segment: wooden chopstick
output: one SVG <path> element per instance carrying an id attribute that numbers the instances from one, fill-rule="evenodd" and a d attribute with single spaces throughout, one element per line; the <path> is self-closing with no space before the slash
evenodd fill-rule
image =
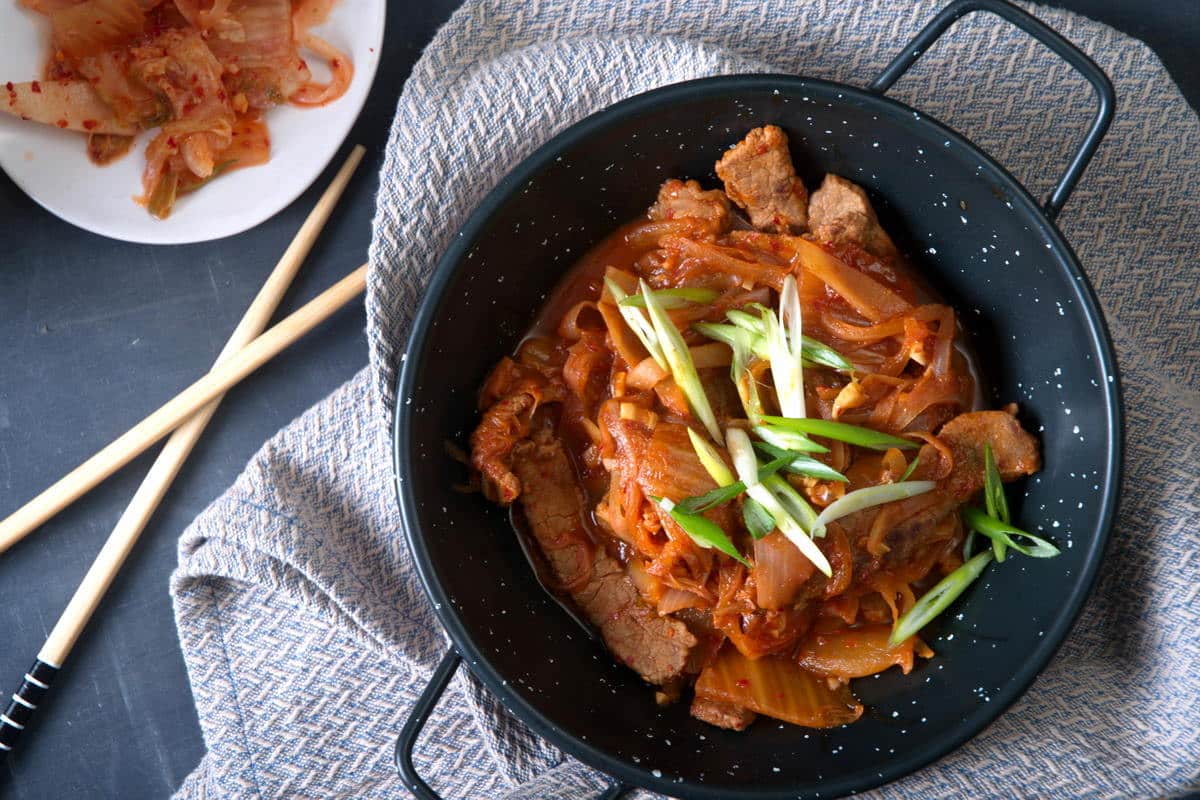
<path id="1" fill-rule="evenodd" d="M 218 393 L 177 428 L 161 451 L 41 649 L 22 686 L 0 719 L 0 751 L 10 749 L 90 618 L 220 403 L 222 393 Z M 280 259 L 218 357 L 217 366 L 227 363 L 235 354 L 254 342 L 268 323 L 328 219 L 365 151 L 356 145 Z M 70 474 L 55 486 L 64 486 L 64 491 L 47 500 L 41 511 L 22 518 L 19 511 L 3 524 L 18 520 L 10 529 L 5 548 L 41 523 L 20 522 L 56 512 L 105 477 L 98 472 L 77 483 L 69 483 Z M 332 296 L 327 291 L 328 300 L 317 309 L 317 314 L 331 312 L 345 292 Z M 292 327 L 298 337 L 306 328 L 300 325 Z M 34 500 L 46 497 L 55 487 Z"/>
<path id="2" fill-rule="evenodd" d="M 317 297 L 272 327 L 241 350 L 219 363 L 212 370 L 40 494 L 0 524 L 0 552 L 115 472 L 173 430 L 185 420 L 275 356 L 364 291 L 367 266 L 364 264 Z"/>

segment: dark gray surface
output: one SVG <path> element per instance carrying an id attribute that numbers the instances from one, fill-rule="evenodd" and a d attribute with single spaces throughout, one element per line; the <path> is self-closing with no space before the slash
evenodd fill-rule
<path id="1" fill-rule="evenodd" d="M 0 515 L 8 513 L 116 436 L 207 369 L 329 177 L 330 171 L 289 209 L 250 232 L 214 243 L 179 247 L 150 247 L 112 242 L 75 229 L 49 215 L 0 176 L 0 216 L 6 235 L 0 248 Z M 361 304 L 342 312 L 231 393 L 70 658 L 51 696 L 18 748 L 0 767 L 0 796 L 19 798 L 146 798 L 166 796 L 198 762 L 204 749 L 174 628 L 167 588 L 179 532 L 234 479 L 246 461 L 265 439 L 367 363 Z M 148 455 L 127 468 L 0 558 L 0 691 L 5 695 L 15 687 L 150 463 Z M 420 50 L 458 2 L 392 3 L 376 86 L 349 141 L 368 146 L 367 158 L 285 302 L 286 313 L 365 260 L 380 154 L 397 95 Z M 1061 0 L 1053 4 L 1080 11 L 1141 37 L 1158 50 L 1194 107 L 1200 105 L 1200 64 L 1192 54 L 1200 45 L 1200 4 L 1195 1 Z"/>

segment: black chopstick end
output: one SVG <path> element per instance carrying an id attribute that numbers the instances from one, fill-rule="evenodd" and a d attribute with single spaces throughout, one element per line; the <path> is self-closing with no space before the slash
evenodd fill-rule
<path id="1" fill-rule="evenodd" d="M 58 672 L 58 668 L 38 659 L 24 676 L 24 680 L 17 692 L 13 694 L 7 708 L 0 716 L 0 755 L 11 751 L 32 717 L 34 712 L 44 699 Z"/>

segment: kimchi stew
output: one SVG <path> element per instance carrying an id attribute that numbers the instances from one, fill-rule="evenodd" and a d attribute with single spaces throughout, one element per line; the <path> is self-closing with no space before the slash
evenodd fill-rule
<path id="1" fill-rule="evenodd" d="M 995 560 L 1057 555 L 1055 545 L 1012 526 L 1003 484 L 1039 470 L 1039 443 L 1016 419 L 1016 406 L 983 410 L 955 310 L 935 296 L 904 261 L 860 186 L 830 173 L 810 195 L 794 171 L 784 131 L 767 125 L 753 130 L 715 163 L 724 189 L 703 189 L 696 181 L 667 180 L 644 216 L 618 229 L 586 255 L 560 284 L 514 356 L 500 361 L 482 387 L 469 460 L 487 499 L 513 508 L 538 545 L 553 587 L 594 624 L 613 656 L 655 687 L 658 703 L 689 702 L 695 718 L 740 731 L 762 715 L 803 726 L 828 727 L 854 722 L 863 712 L 849 682 L 935 655 L 918 633 Z"/>
<path id="2" fill-rule="evenodd" d="M 326 19 L 334 0 L 19 0 L 23 6 L 48 17 L 51 33 L 49 56 L 41 79 L 6 83 L 0 108 L 20 118 L 84 134 L 90 159 L 101 166 L 127 153 L 139 131 L 159 129 L 147 146 L 141 202 L 155 217 L 166 218 L 178 198 L 226 171 L 268 162 L 271 142 L 262 114 L 277 105 L 317 106 L 330 102 L 344 94 L 353 76 L 353 65 L 341 51 L 308 30 Z M 326 62 L 330 75 L 328 82 L 315 81 L 301 50 Z"/>

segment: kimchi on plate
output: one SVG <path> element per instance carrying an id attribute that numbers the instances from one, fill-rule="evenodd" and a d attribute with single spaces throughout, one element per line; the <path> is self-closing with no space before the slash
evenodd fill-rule
<path id="1" fill-rule="evenodd" d="M 308 30 L 324 22 L 333 0 L 20 0 L 22 5 L 48 18 L 51 34 L 44 73 L 36 79 L 6 82 L 0 108 L 23 119 L 81 133 L 92 161 L 102 166 L 127 153 L 140 131 L 155 131 L 148 145 L 139 201 L 155 217 L 166 218 L 180 196 L 196 190 L 224 171 L 266 163 L 270 156 L 270 138 L 263 112 L 282 103 L 312 107 L 334 101 L 345 92 L 353 76 L 353 65 L 343 53 Z M 305 56 L 323 60 L 330 74 L 327 81 L 315 80 Z"/>
<path id="2" fill-rule="evenodd" d="M 1013 553 L 1036 558 L 1057 555 L 1055 545 L 1012 526 L 1003 484 L 1039 470 L 1039 442 L 1018 423 L 1015 406 L 983 410 L 956 314 L 907 266 L 859 185 L 828 174 L 811 195 L 795 173 L 784 131 L 767 125 L 753 130 L 715 163 L 724 188 L 704 189 L 696 181 L 667 180 L 644 216 L 616 230 L 582 259 L 558 287 L 515 354 L 497 364 L 479 393 L 480 420 L 471 437 L 470 463 L 484 496 L 513 510 L 540 550 L 545 581 L 592 622 L 614 657 L 655 687 L 658 703 L 689 702 L 693 716 L 720 727 L 743 730 L 760 714 L 806 727 L 850 724 L 863 713 L 850 681 L 894 668 L 909 673 L 916 660 L 935 656 L 918 633 L 991 564 Z"/>

